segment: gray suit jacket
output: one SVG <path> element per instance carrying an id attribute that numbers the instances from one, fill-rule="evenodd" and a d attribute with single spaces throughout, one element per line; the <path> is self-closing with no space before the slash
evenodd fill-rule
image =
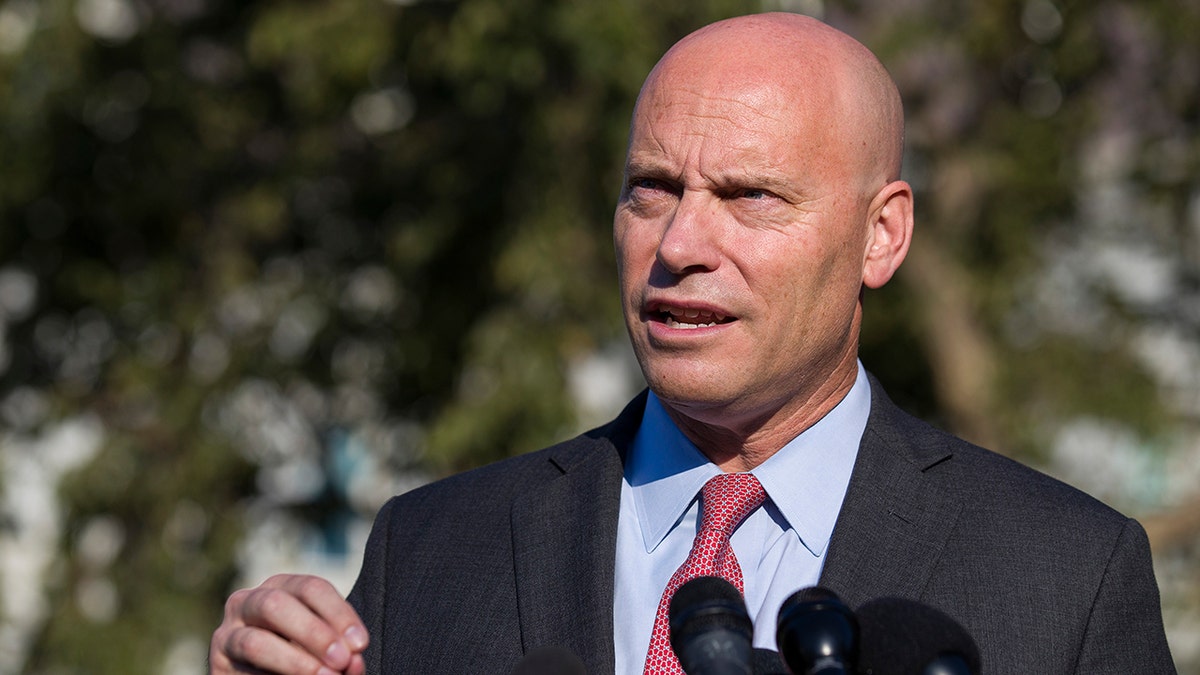
<path id="1" fill-rule="evenodd" d="M 1146 536 L 1138 524 L 1074 489 L 1012 461 L 941 432 L 899 410 L 872 379 L 872 410 L 820 581 L 853 608 L 876 596 L 904 596 L 939 608 L 961 623 L 979 644 L 986 673 L 1173 673 Z M 461 474 L 394 498 L 380 512 L 368 543 L 362 572 L 350 597 L 373 637 L 367 655 L 369 673 L 509 673 L 525 652 L 539 646 L 565 646 L 580 657 L 594 675 L 614 670 L 612 627 L 614 562 L 623 456 L 640 422 L 645 399 L 642 394 L 611 424 L 552 447 Z"/>

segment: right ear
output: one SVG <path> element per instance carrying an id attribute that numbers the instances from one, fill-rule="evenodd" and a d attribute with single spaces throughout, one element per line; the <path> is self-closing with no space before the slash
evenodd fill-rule
<path id="1" fill-rule="evenodd" d="M 906 257 L 913 233 L 914 219 L 913 192 L 908 183 L 903 181 L 893 181 L 882 188 L 873 199 L 869 211 L 869 236 L 866 246 L 863 269 L 863 283 L 867 288 L 876 289 L 886 284 Z"/>

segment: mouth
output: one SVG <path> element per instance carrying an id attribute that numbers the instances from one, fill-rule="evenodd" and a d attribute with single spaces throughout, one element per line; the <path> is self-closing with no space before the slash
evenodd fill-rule
<path id="1" fill-rule="evenodd" d="M 735 318 L 720 311 L 705 308 L 678 306 L 660 303 L 648 308 L 647 313 L 651 321 L 657 321 L 672 329 L 689 330 L 711 327 L 732 322 Z"/>

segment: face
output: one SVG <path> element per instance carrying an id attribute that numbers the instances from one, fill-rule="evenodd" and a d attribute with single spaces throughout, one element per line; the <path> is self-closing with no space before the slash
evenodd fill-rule
<path id="1" fill-rule="evenodd" d="M 836 123 L 837 102 L 814 91 L 801 97 L 738 72 L 689 67 L 662 67 L 644 89 L 634 116 L 623 190 L 615 213 L 614 232 L 625 321 L 647 382 L 672 411 L 702 423 L 742 431 L 817 404 L 829 382 L 855 373 L 865 256 L 871 244 L 868 220 L 873 193 L 864 184 Z"/>

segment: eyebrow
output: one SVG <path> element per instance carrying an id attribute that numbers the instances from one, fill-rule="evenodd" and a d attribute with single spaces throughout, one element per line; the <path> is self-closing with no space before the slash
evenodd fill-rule
<path id="1" fill-rule="evenodd" d="M 795 194 L 799 189 L 795 182 L 783 176 L 774 173 L 743 167 L 737 167 L 732 170 L 722 170 L 714 174 L 705 174 L 706 183 L 719 188 L 759 188 L 780 194 Z M 681 171 L 655 157 L 645 158 L 629 157 L 623 170 L 626 176 L 640 176 L 681 182 Z"/>
<path id="2" fill-rule="evenodd" d="M 678 179 L 681 173 L 679 170 L 669 167 L 665 162 L 636 158 L 628 155 L 624 169 L 624 173 L 628 175 L 649 176 L 659 178 L 667 178 Z"/>

